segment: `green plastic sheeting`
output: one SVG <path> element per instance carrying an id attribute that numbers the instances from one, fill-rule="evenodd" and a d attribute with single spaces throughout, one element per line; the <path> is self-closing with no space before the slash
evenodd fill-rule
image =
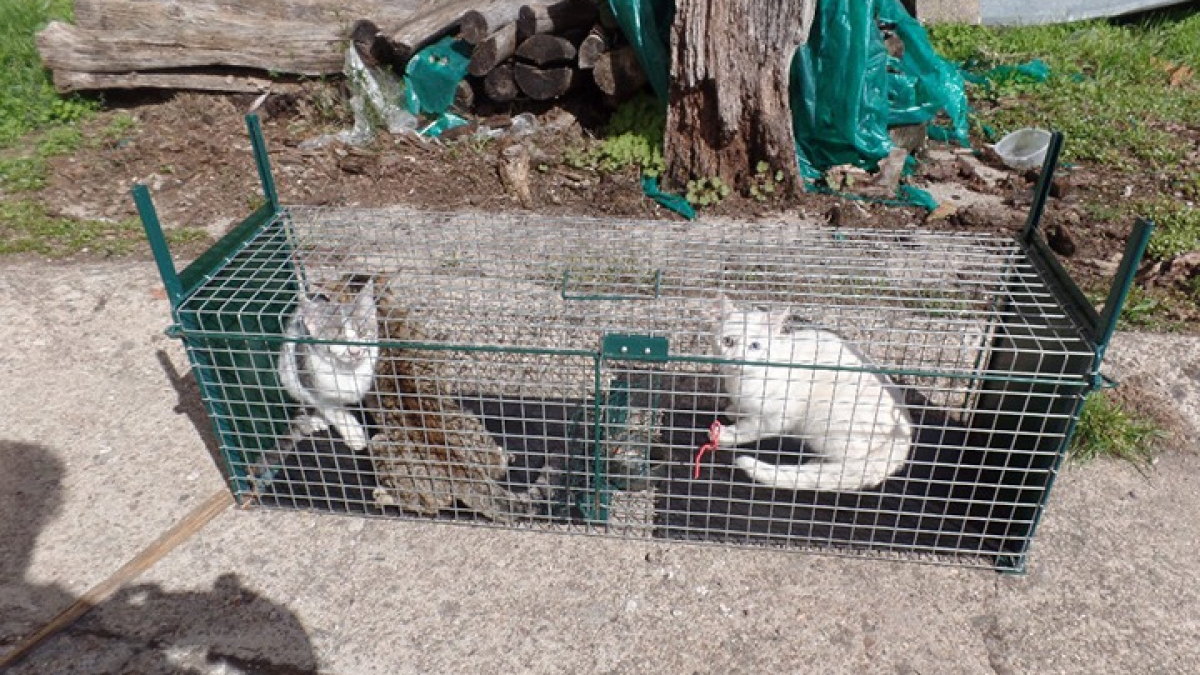
<path id="1" fill-rule="evenodd" d="M 963 76 L 966 81 L 983 86 L 990 89 L 994 84 L 1019 83 L 1043 83 L 1047 81 L 1050 75 L 1050 68 L 1045 62 L 1039 59 L 1035 59 L 1021 64 L 996 66 L 987 70 L 981 70 L 977 62 L 969 61 L 963 65 L 962 70 Z"/>
<path id="2" fill-rule="evenodd" d="M 608 0 L 609 6 L 619 27 L 635 50 L 649 82 L 660 100 L 665 102 L 668 98 L 670 57 L 669 50 L 669 31 L 674 15 L 674 0 Z"/>
<path id="3" fill-rule="evenodd" d="M 446 130 L 467 123 L 461 118 L 446 112 L 452 105 L 458 83 L 465 78 L 470 58 L 470 45 L 452 37 L 445 37 L 413 55 L 405 69 L 405 105 L 411 114 L 435 116 L 435 120 L 421 131 L 422 135 L 437 136 Z"/>
<path id="4" fill-rule="evenodd" d="M 666 208 L 690 220 L 695 219 L 695 211 L 693 206 L 682 196 L 664 192 L 659 187 L 658 177 L 643 176 L 642 185 L 644 194 Z"/>
<path id="5" fill-rule="evenodd" d="M 790 95 L 798 163 L 802 174 L 809 182 L 817 179 L 828 168 L 847 163 L 872 170 L 893 146 L 887 131 L 890 126 L 929 123 L 931 136 L 966 144 L 968 127 L 965 88 L 959 69 L 937 56 L 919 22 L 909 15 L 898 0 L 820 0 L 808 42 L 797 50 L 792 62 Z M 607 0 L 616 20 L 637 52 L 651 84 L 662 101 L 667 99 L 669 64 L 668 31 L 674 11 L 673 0 Z M 906 48 L 900 60 L 889 56 L 878 23 L 889 23 Z M 931 124 L 944 111 L 950 126 L 942 127 Z M 916 201 L 925 206 L 930 200 L 922 198 Z M 897 199 L 906 200 L 910 196 L 901 193 Z"/>
<path id="6" fill-rule="evenodd" d="M 955 66 L 936 55 L 925 31 L 897 0 L 821 0 L 807 44 L 801 46 L 793 60 L 791 98 L 798 155 L 802 168 L 806 165 L 820 171 L 845 163 L 872 169 L 893 147 L 888 133 L 891 126 L 931 123 L 944 110 L 951 125 L 939 134 L 931 127 L 933 135 L 968 144 L 967 106 L 963 78 Z M 879 21 L 893 25 L 895 33 L 905 46 L 902 59 L 889 56 L 878 26 Z"/>

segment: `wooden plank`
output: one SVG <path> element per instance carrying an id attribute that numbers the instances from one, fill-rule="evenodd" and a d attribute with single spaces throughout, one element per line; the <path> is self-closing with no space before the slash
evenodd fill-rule
<path id="1" fill-rule="evenodd" d="M 59 22 L 52 22 L 35 38 L 45 66 L 57 70 L 119 73 L 177 68 L 220 66 L 254 68 L 266 71 L 314 76 L 341 72 L 344 61 L 345 38 L 337 26 L 309 26 L 279 30 L 269 25 L 246 28 L 225 27 L 217 30 L 182 25 L 153 34 L 143 31 L 99 31 L 83 29 Z"/>
<path id="2" fill-rule="evenodd" d="M 259 93 L 267 91 L 277 91 L 293 85 L 282 84 L 265 78 L 241 75 L 192 72 L 188 71 L 164 72 L 96 73 L 60 70 L 53 71 L 53 79 L 56 89 L 61 92 L 113 89 L 127 89 L 150 88 L 239 93 Z"/>
<path id="3" fill-rule="evenodd" d="M 228 25 L 259 25 L 284 22 L 310 26 L 323 25 L 347 27 L 356 19 L 366 17 L 390 31 L 417 14 L 427 5 L 442 3 L 433 0 L 236 0 L 74 0 L 74 23 L 81 28 L 100 30 L 157 30 L 172 25 L 183 24 L 216 28 Z"/>
<path id="4" fill-rule="evenodd" d="M 222 488 L 203 502 L 105 580 L 93 587 L 45 626 L 21 642 L 11 651 L 0 657 L 0 669 L 5 669 L 24 657 L 46 639 L 69 626 L 89 611 L 110 597 L 125 584 L 133 580 L 231 506 L 235 502 L 228 489 Z"/>

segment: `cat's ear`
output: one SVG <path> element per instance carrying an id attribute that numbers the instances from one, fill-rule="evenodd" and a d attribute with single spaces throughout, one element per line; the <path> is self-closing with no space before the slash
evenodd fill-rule
<path id="1" fill-rule="evenodd" d="M 355 298 L 352 311 L 353 315 L 374 323 L 376 316 L 376 311 L 375 282 L 374 278 L 369 278 L 359 291 Z"/>
<path id="2" fill-rule="evenodd" d="M 718 305 L 719 316 L 722 321 L 726 320 L 736 309 L 734 305 L 723 292 L 718 295 Z"/>
<path id="3" fill-rule="evenodd" d="M 328 301 L 323 295 L 315 295 L 311 296 L 306 293 L 300 302 L 300 315 L 308 335 L 316 335 L 320 333 L 326 321 Z"/>
<path id="4" fill-rule="evenodd" d="M 788 323 L 791 316 L 790 312 L 782 310 L 769 311 L 770 323 L 774 332 L 782 334 L 788 332 Z"/>

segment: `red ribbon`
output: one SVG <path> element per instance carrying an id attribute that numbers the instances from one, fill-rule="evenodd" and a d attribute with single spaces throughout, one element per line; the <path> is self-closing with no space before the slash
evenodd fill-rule
<path id="1" fill-rule="evenodd" d="M 694 460 L 694 471 L 693 478 L 697 480 L 700 476 L 702 459 L 706 453 L 713 452 L 717 449 L 719 440 L 720 430 L 722 426 L 719 420 L 714 420 L 709 428 L 709 442 L 701 446 Z"/>

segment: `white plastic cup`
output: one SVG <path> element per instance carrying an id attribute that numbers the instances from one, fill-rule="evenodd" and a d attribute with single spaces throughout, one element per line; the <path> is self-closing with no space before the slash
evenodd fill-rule
<path id="1" fill-rule="evenodd" d="M 1008 167 L 1018 170 L 1026 170 L 1040 167 L 1044 160 L 1052 135 L 1049 131 L 1035 128 L 1023 128 L 1008 134 L 993 146 L 995 152 Z"/>

